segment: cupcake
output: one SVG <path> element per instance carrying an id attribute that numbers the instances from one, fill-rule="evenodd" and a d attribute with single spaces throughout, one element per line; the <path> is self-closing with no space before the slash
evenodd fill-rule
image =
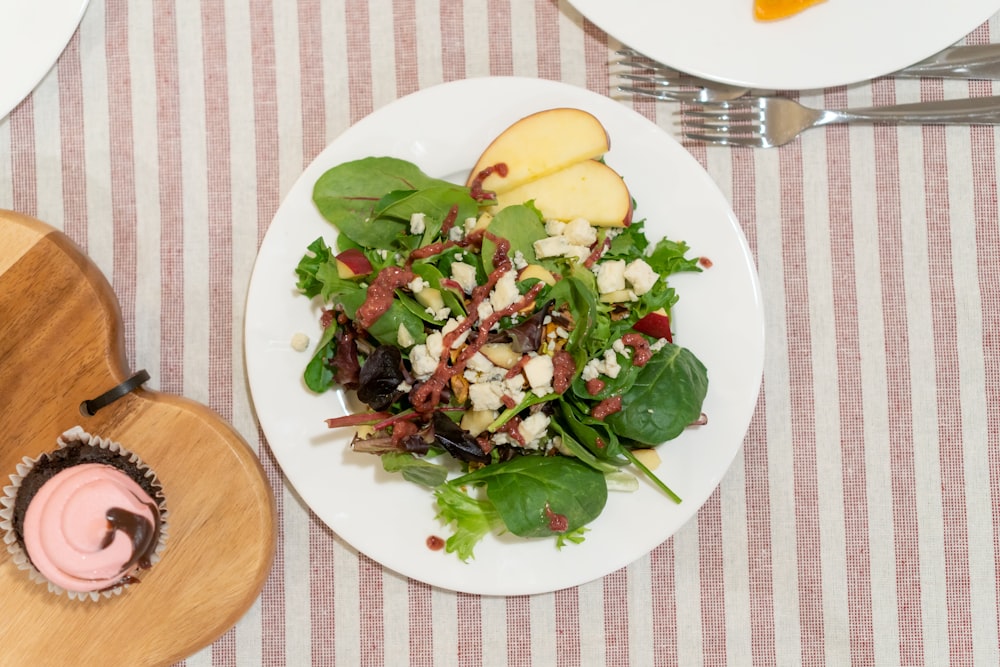
<path id="1" fill-rule="evenodd" d="M 0 499 L 0 525 L 7 548 L 19 568 L 26 570 L 34 581 L 47 584 L 50 591 L 77 599 L 95 600 L 117 594 L 139 581 L 138 573 L 151 567 L 159 558 L 166 536 L 166 511 L 162 488 L 154 473 L 134 455 L 116 443 L 87 433 L 79 426 L 59 437 L 57 449 L 33 459 L 25 456 Z"/>

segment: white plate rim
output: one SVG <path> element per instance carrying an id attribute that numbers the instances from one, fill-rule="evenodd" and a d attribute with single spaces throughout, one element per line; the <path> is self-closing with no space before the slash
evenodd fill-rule
<path id="1" fill-rule="evenodd" d="M 411 94 L 375 111 L 340 135 L 306 168 L 277 211 L 261 245 L 248 290 L 244 346 L 248 378 L 258 421 L 288 482 L 307 506 L 349 545 L 393 571 L 443 589 L 483 595 L 513 595 L 551 592 L 597 579 L 641 558 L 683 526 L 717 487 L 741 445 L 755 407 L 763 369 L 764 325 L 760 286 L 747 241 L 728 203 L 710 177 L 681 146 L 652 122 L 607 97 L 565 83 L 516 77 L 486 77 L 445 83 Z M 605 123 L 613 142 L 606 161 L 638 184 L 639 215 L 657 207 L 652 201 L 644 208 L 642 192 L 655 192 L 666 174 L 678 182 L 665 184 L 666 193 L 677 187 L 696 198 L 671 203 L 671 209 L 699 219 L 676 223 L 696 240 L 691 250 L 708 255 L 715 265 L 703 273 L 678 276 L 673 282 L 682 298 L 677 310 L 678 342 L 685 345 L 685 327 L 699 339 L 687 341 L 697 355 L 706 345 L 724 358 L 709 364 L 710 377 L 730 377 L 731 383 L 709 382 L 709 423 L 659 447 L 665 464 L 688 473 L 665 478 L 686 500 L 676 506 L 645 480 L 635 494 L 614 494 L 582 544 L 556 550 L 553 540 L 524 540 L 490 536 L 477 546 L 475 559 L 463 564 L 454 555 L 427 549 L 423 541 L 431 535 L 446 537 L 449 532 L 434 519 L 431 493 L 383 472 L 374 457 L 349 452 L 349 434 L 327 431 L 321 420 L 348 411 L 343 394 L 309 395 L 300 377 L 310 352 L 296 353 L 288 343 L 295 333 L 306 332 L 314 342 L 319 333 L 317 310 L 294 292 L 294 267 L 307 245 L 320 233 L 332 239 L 332 228 L 316 212 L 310 198 L 314 180 L 330 166 L 372 154 L 387 154 L 414 160 L 433 176 L 461 176 L 474 162 L 485 143 L 508 124 L 531 112 L 557 106 L 573 106 L 589 110 Z M 694 303 L 697 294 L 708 292 L 723 299 L 708 312 Z M 628 163 L 629 153 L 640 150 L 658 159 L 655 164 Z M 711 411 L 725 405 L 726 418 L 712 420 Z M 397 517 L 396 509 L 417 504 L 416 510 Z M 632 512 L 649 503 L 661 513 Z M 733 344 L 727 342 L 735 325 L 742 333 Z M 361 496 L 366 500 L 361 510 L 350 501 Z"/>
<path id="2" fill-rule="evenodd" d="M 76 30 L 89 4 L 89 0 L 12 0 L 0 3 L 0 62 L 18 64 L 6 68 L 0 84 L 0 122 L 29 95 L 51 69 L 58 59 Z"/>
<path id="3" fill-rule="evenodd" d="M 812 90 L 856 83 L 882 76 L 917 62 L 963 39 L 1000 9 L 998 0 L 956 0 L 946 5 L 928 0 L 828 0 L 792 17 L 774 22 L 756 22 L 752 15 L 752 0 L 712 0 L 700 3 L 682 3 L 678 0 L 569 0 L 573 7 L 590 21 L 627 46 L 680 70 L 720 82 L 769 90 Z"/>

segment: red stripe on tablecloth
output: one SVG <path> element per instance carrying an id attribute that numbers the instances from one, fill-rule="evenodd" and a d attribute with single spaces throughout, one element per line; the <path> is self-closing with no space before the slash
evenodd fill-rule
<path id="1" fill-rule="evenodd" d="M 298 13 L 299 57 L 302 115 L 302 136 L 303 166 L 308 165 L 327 145 L 323 53 L 322 13 L 320 0 L 298 0 Z M 277 123 L 268 128 L 267 143 L 271 141 L 277 142 Z M 271 203 L 276 207 L 278 203 L 277 180 L 277 171 L 274 170 L 275 199 Z M 273 96 L 276 92 L 275 87 L 271 86 L 267 91 Z"/>
<path id="2" fill-rule="evenodd" d="M 231 164 L 228 83 L 226 59 L 225 13 L 222 4 L 205 1 L 201 7 L 205 106 L 207 205 L 209 272 L 208 405 L 228 421 L 232 418 L 232 214 Z M 236 631 L 234 627 L 212 645 L 212 664 L 232 664 L 236 655 Z"/>
<path id="3" fill-rule="evenodd" d="M 259 245 L 280 202 L 276 67 L 272 3 L 265 0 L 253 0 L 250 10 L 252 63 L 251 67 L 254 113 L 256 196 L 256 238 Z M 277 542 L 273 565 L 261 594 L 261 652 L 263 665 L 280 667 L 286 664 L 286 609 L 284 531 L 283 477 L 274 455 L 266 445 L 263 433 L 258 427 L 258 454 L 275 501 L 277 532 Z M 303 159 L 308 163 L 310 151 L 319 151 L 325 141 L 325 116 L 323 110 L 322 59 L 317 43 L 320 26 L 317 0 L 299 0 L 299 17 Z M 312 549 L 314 526 L 318 521 L 313 517 L 309 527 L 310 557 L 310 626 L 314 650 L 316 634 L 325 634 L 333 644 L 332 591 L 314 589 L 313 567 L 324 568 L 332 582 L 332 550 Z M 329 602 L 328 613 L 319 618 L 314 612 L 316 602 Z"/>
<path id="4" fill-rule="evenodd" d="M 33 95 L 29 95 L 8 115 L 11 138 L 11 166 L 13 186 L 12 191 L 12 206 L 14 210 L 29 216 L 37 216 L 38 205 L 35 132 Z"/>
<path id="5" fill-rule="evenodd" d="M 284 667 L 286 663 L 286 639 L 285 635 L 286 617 L 285 589 L 284 585 L 285 563 L 284 547 L 285 543 L 283 493 L 283 479 L 277 463 L 270 449 L 266 447 L 263 433 L 258 426 L 257 441 L 259 457 L 273 495 L 275 500 L 276 530 L 276 548 L 271 570 L 263 586 L 260 598 L 261 614 L 261 642 L 262 664 L 271 667 Z M 313 622 L 310 627 L 325 627 L 320 623 Z M 328 608 L 332 610 L 333 605 L 331 600 Z"/>
<path id="6" fill-rule="evenodd" d="M 924 155 L 925 211 L 928 227 L 928 258 L 934 354 L 939 452 L 942 499 L 944 562 L 949 651 L 953 664 L 959 664 L 973 654 L 970 579 L 968 563 L 969 546 L 965 497 L 964 454 L 955 285 L 952 257 L 951 227 L 946 135 L 944 126 L 924 126 L 922 130 Z M 943 100 L 943 86 L 940 80 L 931 79 L 921 82 L 921 99 Z"/>
<path id="7" fill-rule="evenodd" d="M 393 21 L 396 83 L 397 97 L 402 97 L 418 90 L 419 84 L 416 12 L 414 0 L 393 0 Z"/>
<path id="8" fill-rule="evenodd" d="M 989 518 L 983 517 L 983 523 L 994 526 L 992 533 L 994 572 L 994 604 L 1000 609 L 1000 532 L 994 528 L 1000 525 L 1000 495 L 994 491 L 1000 488 L 1000 449 L 995 445 L 1000 432 L 1000 330 L 997 326 L 996 313 L 1000 311 L 1000 264 L 996 261 L 1000 248 L 1000 219 L 997 208 L 998 194 L 996 160 L 995 128 L 988 126 L 972 126 L 970 130 L 972 137 L 972 154 L 973 204 L 975 217 L 976 255 L 976 269 L 980 288 L 979 299 L 982 316 L 982 335 L 984 382 L 985 429 L 990 439 L 987 457 L 989 479 L 991 514 Z M 991 84 L 987 82 L 984 87 L 990 91 Z"/>
<path id="9" fill-rule="evenodd" d="M 346 0 L 345 15 L 347 42 L 347 68 L 348 88 L 350 99 L 350 121 L 353 124 L 373 111 L 373 98 L 371 88 L 372 75 L 371 66 L 371 43 L 368 4 L 367 0 Z"/>
<path id="10" fill-rule="evenodd" d="M 87 195 L 86 182 L 85 140 L 82 74 L 80 56 L 80 38 L 78 30 L 72 37 L 58 62 L 57 70 L 59 98 L 61 171 L 64 219 L 63 231 L 85 251 L 88 247 L 87 230 L 88 222 L 86 200 Z"/>
<path id="11" fill-rule="evenodd" d="M 107 60 L 108 88 L 108 105 L 111 113 L 109 133 L 111 172 L 110 177 L 114 250 L 111 281 L 120 305 L 124 329 L 126 355 L 130 362 L 135 360 L 136 231 L 136 211 L 135 164 L 132 115 L 131 80 L 128 47 L 128 3 L 124 0 L 109 0 L 106 9 L 106 30 L 105 45 Z"/>
<path id="12" fill-rule="evenodd" d="M 654 665 L 678 665 L 678 622 L 675 575 L 675 554 L 672 540 L 668 540 L 657 547 L 650 554 L 650 574 L 653 629 L 651 639 Z"/>
<path id="13" fill-rule="evenodd" d="M 314 513 L 309 514 L 309 553 L 310 645 L 311 661 L 313 665 L 332 665 L 336 663 L 336 589 L 335 544 L 332 532 Z"/>
<path id="14" fill-rule="evenodd" d="M 629 665 L 629 642 L 628 577 L 627 568 L 622 568 L 604 577 L 603 582 L 603 606 L 605 650 L 605 664 L 625 667 Z"/>
<path id="15" fill-rule="evenodd" d="M 537 45 L 537 66 L 539 78 L 557 80 L 561 79 L 560 32 L 559 28 L 560 14 L 558 3 L 545 0 L 538 0 L 535 4 L 536 21 L 535 32 L 535 41 Z"/>
<path id="16" fill-rule="evenodd" d="M 379 666 L 384 664 L 384 618 L 383 571 L 381 565 L 363 554 L 358 554 L 358 586 L 359 590 L 358 611 L 360 622 L 360 664 L 364 666 Z"/>
<path id="17" fill-rule="evenodd" d="M 749 631 L 753 664 L 776 664 L 776 657 L 772 546 L 766 411 L 766 385 L 762 382 L 757 407 L 751 419 L 743 449 L 747 524 L 747 543 L 749 603 Z M 746 236 L 754 258 L 758 261 L 755 154 L 754 149 L 733 147 L 730 151 L 732 178 L 732 207 Z"/>
<path id="18" fill-rule="evenodd" d="M 457 593 L 456 607 L 457 617 L 457 659 L 460 667 L 480 667 L 483 662 L 482 601 L 480 596 L 461 593 Z"/>
<path id="19" fill-rule="evenodd" d="M 804 664 L 822 664 L 825 657 L 825 637 L 823 608 L 822 553 L 819 528 L 818 507 L 815 404 L 815 379 L 813 371 L 810 301 L 805 231 L 802 149 L 800 141 L 781 149 L 778 156 L 781 191 L 780 207 L 785 299 L 791 428 L 795 531 L 801 652 L 801 659 Z"/>
<path id="20" fill-rule="evenodd" d="M 713 665 L 727 665 L 726 603 L 725 596 L 726 589 L 724 576 L 723 529 L 720 491 L 716 489 L 698 512 L 697 521 L 699 552 L 700 611 L 702 630 L 702 649 L 706 664 Z"/>
<path id="21" fill-rule="evenodd" d="M 873 664 L 875 659 L 873 630 L 869 522 L 864 440 L 864 402 L 857 308 L 858 299 L 854 244 L 850 135 L 846 125 L 835 125 L 826 128 L 828 191 L 832 274 L 833 322 L 835 327 L 839 424 L 841 451 L 842 502 L 845 520 L 845 551 L 849 648 L 852 664 Z M 823 98 L 827 108 L 845 108 L 848 100 L 845 87 L 830 90 Z"/>
<path id="22" fill-rule="evenodd" d="M 875 185 L 879 234 L 878 247 L 882 258 L 881 279 L 889 412 L 888 425 L 894 534 L 898 624 L 901 663 L 908 665 L 922 665 L 924 661 L 920 580 L 919 529 L 916 508 L 913 443 L 911 379 L 903 260 L 899 154 L 897 129 L 877 125 L 874 129 L 876 157 Z M 895 83 L 890 79 L 873 81 L 873 104 L 879 105 L 895 103 Z"/>
<path id="23" fill-rule="evenodd" d="M 433 615 L 431 586 L 425 583 L 409 579 L 407 588 L 408 594 L 409 648 L 409 657 L 410 665 L 434 665 L 433 637 L 435 625 Z"/>
<path id="24" fill-rule="evenodd" d="M 440 14 L 443 80 L 447 82 L 462 79 L 466 77 L 464 32 L 464 0 L 440 0 Z"/>
<path id="25" fill-rule="evenodd" d="M 567 667 L 581 664 L 579 597 L 579 589 L 575 587 L 561 590 L 554 592 L 555 640 L 556 661 L 558 665 Z"/>
<path id="26" fill-rule="evenodd" d="M 158 83 L 156 88 L 157 120 L 157 145 L 160 233 L 160 369 L 159 386 L 162 391 L 182 395 L 184 388 L 184 283 L 184 214 L 180 108 L 178 48 L 175 5 L 171 3 L 156 3 L 153 7 L 153 30 L 157 37 L 153 45 L 154 70 Z"/>
<path id="27" fill-rule="evenodd" d="M 507 649 L 507 665 L 530 665 L 532 661 L 532 638 L 530 597 L 522 595 L 506 597 L 506 624 L 504 633 L 506 637 Z"/>
<path id="28" fill-rule="evenodd" d="M 487 6 L 489 33 L 489 67 L 491 76 L 509 76 L 513 74 L 513 53 L 511 37 L 511 18 L 510 3 L 504 0 L 487 0 Z"/>

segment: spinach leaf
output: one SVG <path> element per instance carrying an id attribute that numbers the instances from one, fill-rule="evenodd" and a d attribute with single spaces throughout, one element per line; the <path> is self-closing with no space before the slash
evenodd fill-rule
<path id="1" fill-rule="evenodd" d="M 529 264 L 540 264 L 551 270 L 557 269 L 554 261 L 550 259 L 538 260 L 534 250 L 534 242 L 548 236 L 537 210 L 526 205 L 517 205 L 504 208 L 491 220 L 487 229 L 491 235 L 505 239 L 510 243 L 509 256 L 513 258 L 516 252 L 520 252 Z M 486 272 L 491 272 L 495 269 L 493 259 L 497 244 L 487 235 L 483 240 L 481 255 Z"/>
<path id="2" fill-rule="evenodd" d="M 572 458 L 556 456 L 524 456 L 502 463 L 490 465 L 450 481 L 445 486 L 485 483 L 487 495 L 509 531 L 521 537 L 545 537 L 576 530 L 596 518 L 602 511 L 607 499 L 607 487 L 603 473 Z"/>
<path id="3" fill-rule="evenodd" d="M 605 421 L 619 436 L 652 446 L 676 437 L 700 416 L 702 406 L 707 390 L 708 381 L 706 368 L 688 349 L 669 344 L 654 355 L 638 374 L 633 385 L 622 396 L 622 410 L 608 416 Z"/>
<path id="4" fill-rule="evenodd" d="M 324 173 L 317 181 L 313 190 L 313 200 L 321 214 L 349 239 L 361 246 L 371 248 L 393 248 L 398 236 L 408 230 L 408 221 L 376 217 L 375 210 L 385 195 L 397 191 L 409 191 L 444 186 L 455 188 L 453 184 L 427 176 L 415 165 L 407 161 L 388 157 L 369 157 L 336 166 Z"/>
<path id="5" fill-rule="evenodd" d="M 330 388 L 334 379 L 334 374 L 329 365 L 336 351 L 336 342 L 334 338 L 337 328 L 335 321 L 325 329 L 316 351 L 305 369 L 303 379 L 309 389 L 314 392 L 321 393 Z"/>
<path id="6" fill-rule="evenodd" d="M 401 303 L 399 299 L 394 299 L 387 311 L 380 316 L 368 329 L 369 333 L 381 343 L 398 346 L 398 334 L 400 325 L 405 327 L 417 343 L 425 342 L 426 336 L 423 324 L 420 318 Z M 367 296 L 367 290 L 356 285 L 354 290 L 340 294 L 339 302 L 348 318 L 354 320 L 357 309 L 364 303 Z"/>

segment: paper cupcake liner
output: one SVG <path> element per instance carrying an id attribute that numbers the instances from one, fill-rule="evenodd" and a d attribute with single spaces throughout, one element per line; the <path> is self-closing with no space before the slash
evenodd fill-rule
<path id="1" fill-rule="evenodd" d="M 9 475 L 11 484 L 3 488 L 3 494 L 0 498 L 0 527 L 6 547 L 18 569 L 26 571 L 30 579 L 39 584 L 46 584 L 50 592 L 59 595 L 65 595 L 72 600 L 86 600 L 95 601 L 119 595 L 132 584 L 122 583 L 106 590 L 81 592 L 68 590 L 50 581 L 33 566 L 26 552 L 16 537 L 13 518 L 16 499 L 23 480 L 38 463 L 48 459 L 50 453 L 46 452 L 34 458 L 26 456 L 17 464 L 15 473 Z M 62 434 L 57 440 L 57 450 L 79 443 L 107 450 L 111 453 L 125 457 L 158 491 L 153 497 L 158 507 L 160 515 L 160 526 L 158 544 L 149 559 L 151 566 L 159 561 L 165 546 L 169 527 L 167 510 L 162 486 L 155 474 L 139 457 L 116 442 L 89 433 L 79 426 L 75 426 Z"/>

